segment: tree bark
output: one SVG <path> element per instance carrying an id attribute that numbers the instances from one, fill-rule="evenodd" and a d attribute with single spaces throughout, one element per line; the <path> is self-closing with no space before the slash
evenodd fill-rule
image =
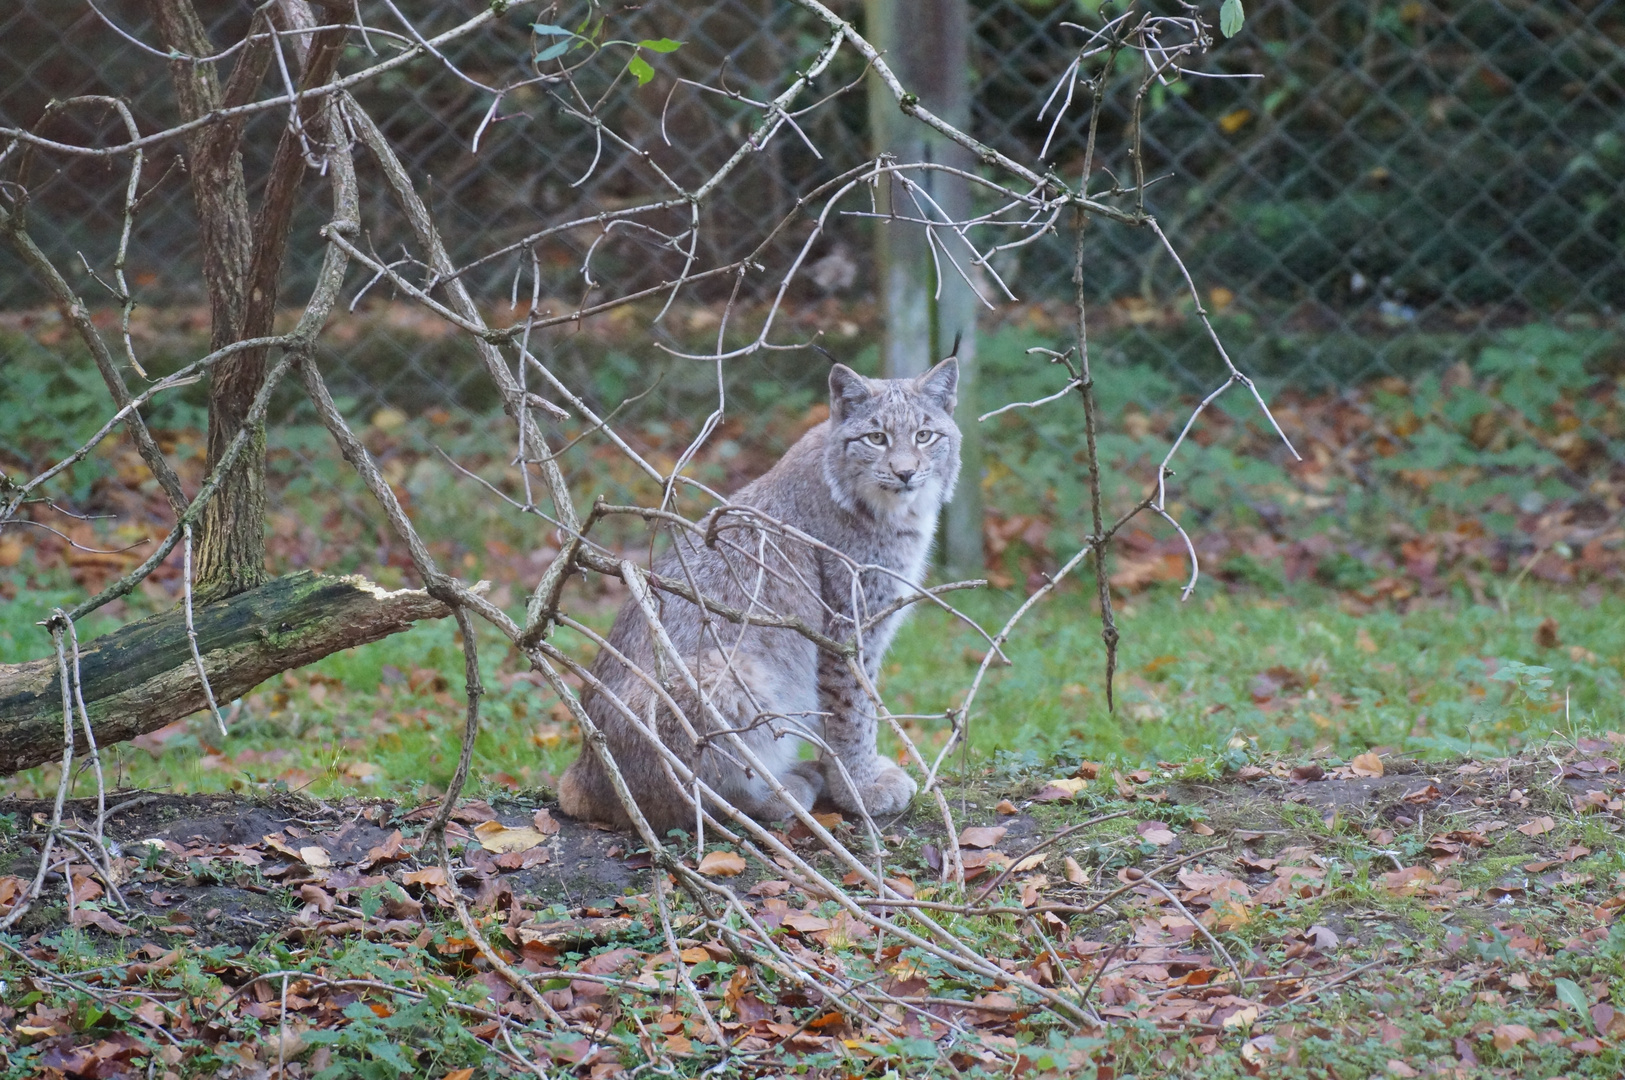
<path id="1" fill-rule="evenodd" d="M 960 426 L 963 437 L 961 479 L 944 519 L 944 562 L 955 577 L 978 574 L 983 564 L 982 449 L 977 403 L 976 324 L 981 301 L 944 254 L 934 263 L 923 226 L 879 222 L 875 244 L 885 325 L 881 371 L 888 378 L 913 377 L 947 355 L 957 337 L 960 342 Z M 866 0 L 866 31 L 870 42 L 885 53 L 899 79 L 932 111 L 961 130 L 970 130 L 970 14 L 967 0 Z M 899 163 L 930 162 L 972 171 L 977 163 L 970 152 L 904 114 L 878 76 L 870 74 L 869 111 L 874 153 L 891 153 Z M 972 210 L 970 185 L 962 178 L 935 171 L 919 171 L 912 177 L 951 219 L 967 218 Z M 880 211 L 917 219 L 930 204 L 917 205 L 897 180 L 885 180 L 876 196 Z M 945 229 L 936 234 L 974 281 L 983 279 L 966 249 Z M 937 283 L 933 267 L 940 263 L 941 281 Z"/>
<path id="2" fill-rule="evenodd" d="M 251 224 L 240 144 L 241 121 L 223 121 L 196 129 L 187 135 L 187 156 L 202 242 L 204 276 L 211 305 L 211 349 L 271 332 L 286 241 L 297 190 L 305 171 L 305 150 L 322 153 L 326 136 L 324 102 L 312 99 L 299 105 L 299 129 L 285 128 L 267 181 L 265 202 Z M 224 598 L 257 587 L 265 581 L 265 435 L 262 426 L 255 430 L 217 496 L 205 507 L 199 524 L 195 594 L 205 600 Z M 220 363 L 211 374 L 208 409 L 207 464 L 212 468 L 238 433 L 266 375 L 266 350 L 249 350 Z M 224 90 L 213 65 L 178 59 L 171 62 L 171 74 L 182 118 L 189 121 L 251 96 L 261 80 L 272 51 L 257 42 L 247 49 Z M 179 53 L 200 57 L 215 51 L 191 0 L 151 0 L 152 15 L 166 46 Z M 324 26 L 305 55 L 298 87 L 307 90 L 331 78 L 346 32 L 341 28 Z M 342 21 L 341 14 L 323 7 L 328 22 Z M 313 22 L 301 4 L 301 24 Z M 256 15 L 255 28 L 268 29 Z"/>
<path id="3" fill-rule="evenodd" d="M 266 679 L 347 648 L 375 641 L 408 628 L 415 621 L 445 617 L 450 609 L 421 590 L 386 591 L 359 576 L 329 577 L 307 571 L 277 578 L 250 592 L 194 608 L 194 626 L 211 689 L 221 703 L 244 695 Z M 207 707 L 187 638 L 184 610 L 178 609 L 123 627 L 88 644 L 79 651 L 83 695 L 98 745 L 105 747 L 157 729 Z M 58 665 L 54 658 L 0 667 L 0 776 L 62 757 L 63 706 Z"/>

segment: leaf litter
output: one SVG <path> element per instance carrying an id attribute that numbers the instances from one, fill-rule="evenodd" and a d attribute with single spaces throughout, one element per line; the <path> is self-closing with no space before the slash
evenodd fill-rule
<path id="1" fill-rule="evenodd" d="M 1266 1075 L 1319 1059 L 1333 1075 L 1466 1075 L 1489 1062 L 1516 1071 L 1535 1053 L 1579 1075 L 1608 1075 L 1625 1039 L 1625 1015 L 1609 977 L 1625 959 L 1618 735 L 1547 748 L 1544 757 L 1428 764 L 1396 760 L 1259 761 L 1225 776 L 1203 761 L 1128 772 L 1090 764 L 1024 781 L 989 773 L 967 788 L 988 808 L 957 837 L 971 891 L 949 882 L 929 813 L 885 838 L 891 901 L 964 906 L 958 928 L 1005 976 L 979 981 L 923 952 L 886 940 L 793 875 L 773 878 L 726 846 L 678 857 L 730 888 L 789 963 L 843 977 L 873 1008 L 828 998 L 738 954 L 720 924 L 674 893 L 675 950 L 652 907 L 650 856 L 629 839 L 509 798 L 464 800 L 454 816 L 452 874 L 417 847 L 434 805 L 166 796 L 112 818 L 121 909 L 86 867 L 72 869 L 0 947 L 3 1074 L 84 1077 L 220 1075 L 365 1075 L 365 1062 L 442 1075 L 524 1075 L 529 1061 L 557 1074 L 607 1079 L 654 1061 L 691 1071 L 728 1061 L 742 1074 L 878 1075 L 892 1068 L 914 1075 L 1120 1076 L 1153 1062 L 1190 1075 Z M 38 805 L 12 800 L 0 869 L 0 912 L 23 893 Z M 557 1018 L 545 1016 L 494 969 L 451 914 L 460 900 L 505 963 L 534 983 Z M 1065 991 L 1094 1019 L 1069 1028 L 1027 988 Z M 856 845 L 854 825 L 828 813 L 821 821 Z M 1063 837 L 1069 825 L 1115 811 L 1124 815 Z M 1041 794 L 1100 778 L 1050 802 Z M 852 877 L 851 894 L 883 906 Z M 814 841 L 784 835 L 816 859 Z M 707 1015 L 678 986 L 686 977 Z"/>

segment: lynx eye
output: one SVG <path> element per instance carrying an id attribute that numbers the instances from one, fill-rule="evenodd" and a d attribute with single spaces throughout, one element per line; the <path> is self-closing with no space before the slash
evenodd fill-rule
<path id="1" fill-rule="evenodd" d="M 864 439 L 871 444 L 878 447 L 882 447 L 887 445 L 889 440 L 888 435 L 884 432 L 877 431 L 865 435 Z"/>
<path id="2" fill-rule="evenodd" d="M 940 437 L 939 433 L 926 429 L 921 429 L 915 433 L 915 441 L 917 445 L 923 446 L 928 445 L 936 440 Z"/>

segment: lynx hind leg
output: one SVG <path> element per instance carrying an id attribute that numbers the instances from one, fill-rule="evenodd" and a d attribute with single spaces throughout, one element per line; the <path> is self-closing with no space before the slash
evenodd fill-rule
<path id="1" fill-rule="evenodd" d="M 809 811 L 822 793 L 824 782 L 823 772 L 816 762 L 799 760 L 804 740 L 793 734 L 791 722 L 760 717 L 782 703 L 783 695 L 777 692 L 780 673 L 771 665 L 737 652 L 728 663 L 715 649 L 706 656 L 699 680 L 716 715 L 707 715 L 709 728 L 738 731 L 760 762 L 776 777 L 789 798 Z M 705 753 L 704 771 L 713 787 L 740 810 L 760 820 L 778 821 L 792 815 L 794 808 L 772 789 L 768 781 L 749 765 L 728 738 L 719 738 Z"/>

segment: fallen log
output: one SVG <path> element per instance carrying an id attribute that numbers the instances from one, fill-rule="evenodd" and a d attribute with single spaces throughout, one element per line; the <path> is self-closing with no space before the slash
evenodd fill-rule
<path id="1" fill-rule="evenodd" d="M 369 643 L 409 628 L 416 621 L 449 616 L 449 607 L 420 590 L 387 591 L 360 576 L 330 577 L 307 571 L 279 577 L 246 592 L 195 608 L 193 622 L 209 685 L 222 704 L 245 694 L 266 679 L 350 647 Z M 147 733 L 206 708 L 207 703 L 187 638 L 184 612 L 178 607 L 81 644 L 80 665 L 84 701 L 100 748 Z M 0 667 L 0 776 L 62 757 L 63 707 L 58 661 L 53 657 Z M 79 750 L 86 750 L 79 722 L 75 721 Z"/>

